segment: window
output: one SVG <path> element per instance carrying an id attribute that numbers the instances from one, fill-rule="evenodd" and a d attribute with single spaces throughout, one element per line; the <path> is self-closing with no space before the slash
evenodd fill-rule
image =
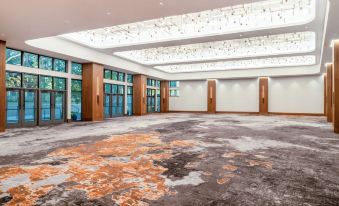
<path id="1" fill-rule="evenodd" d="M 13 88 L 21 88 L 21 75 L 20 73 L 10 72 L 6 72 L 6 87 Z"/>
<path id="2" fill-rule="evenodd" d="M 118 85 L 112 85 L 112 93 L 114 94 L 118 94 Z"/>
<path id="3" fill-rule="evenodd" d="M 66 72 L 66 61 L 64 60 L 58 59 L 54 59 L 54 63 L 53 65 L 54 71 L 65 72 Z"/>
<path id="4" fill-rule="evenodd" d="M 23 57 L 23 66 L 28 67 L 34 68 L 38 68 L 38 56 L 37 54 L 27 53 L 29 52 L 24 52 Z"/>
<path id="5" fill-rule="evenodd" d="M 107 79 L 112 79 L 112 71 L 110 70 L 106 70 L 105 68 L 104 73 L 104 78 Z"/>
<path id="6" fill-rule="evenodd" d="M 178 88 L 179 86 L 179 81 L 170 81 L 169 83 L 169 87 L 172 88 Z"/>
<path id="7" fill-rule="evenodd" d="M 22 87 L 24 88 L 33 89 L 37 89 L 38 87 L 38 76 L 29 74 L 23 74 L 23 83 Z"/>
<path id="8" fill-rule="evenodd" d="M 82 104 L 82 81 L 80 80 L 73 80 L 72 78 L 71 83 L 71 117 L 72 121 L 77 121 L 81 120 Z"/>
<path id="9" fill-rule="evenodd" d="M 77 75 L 82 75 L 82 64 L 72 62 L 71 65 L 71 73 Z"/>
<path id="10" fill-rule="evenodd" d="M 53 89 L 52 81 L 52 77 L 44 76 L 40 76 L 39 83 L 40 90 L 41 89 Z"/>
<path id="11" fill-rule="evenodd" d="M 129 74 L 127 74 L 127 82 L 129 83 L 133 83 L 133 75 Z"/>
<path id="12" fill-rule="evenodd" d="M 110 84 L 106 84 L 105 83 L 104 88 L 105 93 L 111 93 L 111 85 Z"/>
<path id="13" fill-rule="evenodd" d="M 170 96 L 173 97 L 179 97 L 180 95 L 180 93 L 178 89 L 174 89 L 170 90 Z"/>
<path id="14" fill-rule="evenodd" d="M 133 114 L 133 87 L 129 86 L 127 88 L 127 115 L 130 116 Z"/>
<path id="15" fill-rule="evenodd" d="M 6 51 L 6 64 L 19 65 L 21 65 L 21 51 L 16 50 L 7 48 Z"/>
<path id="16" fill-rule="evenodd" d="M 160 89 L 161 81 L 158 80 L 156 84 L 156 87 L 159 87 Z"/>
<path id="17" fill-rule="evenodd" d="M 118 75 L 118 81 L 126 82 L 125 81 L 125 74 L 121 72 L 119 72 Z"/>
<path id="18" fill-rule="evenodd" d="M 114 71 L 112 71 L 112 79 L 116 81 L 118 81 L 118 72 Z"/>
<path id="19" fill-rule="evenodd" d="M 53 68 L 53 58 L 44 56 L 40 56 L 39 61 L 39 68 L 48 70 L 52 70 Z"/>
<path id="20" fill-rule="evenodd" d="M 54 77 L 54 84 L 53 86 L 54 90 L 66 90 L 66 79 L 64 78 L 58 78 Z"/>
<path id="21" fill-rule="evenodd" d="M 124 86 L 123 85 L 119 85 L 118 88 L 118 94 L 124 94 Z"/>

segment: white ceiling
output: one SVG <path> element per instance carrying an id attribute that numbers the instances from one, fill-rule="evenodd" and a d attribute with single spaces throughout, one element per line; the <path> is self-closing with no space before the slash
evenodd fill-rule
<path id="1" fill-rule="evenodd" d="M 178 15 L 246 3 L 256 2 L 260 0 L 162 0 L 163 5 L 160 5 L 160 0 L 126 0 L 122 1 L 114 0 L 60 0 L 56 1 L 36 0 L 4 0 L 1 5 L 0 10 L 0 39 L 7 41 L 8 46 L 10 47 L 81 61 L 88 61 L 90 60 L 76 55 L 71 55 L 67 51 L 64 56 L 62 52 L 42 47 L 45 52 L 24 43 L 28 40 L 42 38 L 68 33 L 117 25 L 141 21 L 174 15 Z M 332 0 L 330 9 L 329 26 L 326 30 L 325 47 L 322 59 L 324 25 L 326 14 L 326 0 L 317 0 L 317 16 L 314 21 L 305 25 L 241 33 L 222 35 L 211 37 L 207 37 L 191 40 L 191 39 L 137 46 L 131 46 L 117 49 L 91 50 L 110 55 L 116 51 L 123 51 L 156 47 L 174 46 L 184 44 L 188 44 L 235 39 L 240 37 L 244 38 L 293 32 L 314 31 L 317 35 L 316 51 L 306 53 L 305 55 L 315 55 L 317 63 L 323 64 L 331 59 L 331 50 L 328 45 L 332 39 L 339 38 L 339 28 L 334 26 L 337 24 L 339 5 L 338 0 Z M 139 72 L 136 70 L 130 69 L 134 72 Z M 129 70 L 130 68 L 119 68 Z"/>

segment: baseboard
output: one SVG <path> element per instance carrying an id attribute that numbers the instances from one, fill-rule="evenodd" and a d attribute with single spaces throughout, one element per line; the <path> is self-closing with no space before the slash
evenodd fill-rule
<path id="1" fill-rule="evenodd" d="M 232 114 L 247 115 L 258 115 L 261 113 L 257 112 L 248 112 L 234 111 L 218 111 L 215 113 L 220 114 Z"/>
<path id="2" fill-rule="evenodd" d="M 295 116 L 324 116 L 324 114 L 320 113 L 292 113 L 276 112 L 270 112 L 267 114 L 272 115 L 280 115 Z"/>
<path id="3" fill-rule="evenodd" d="M 201 113 L 199 114 L 203 113 L 207 114 L 209 112 L 205 111 L 170 111 L 167 113 Z"/>

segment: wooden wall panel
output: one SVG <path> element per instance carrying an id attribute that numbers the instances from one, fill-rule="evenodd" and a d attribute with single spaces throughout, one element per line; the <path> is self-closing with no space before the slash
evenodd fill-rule
<path id="1" fill-rule="evenodd" d="M 268 78 L 266 77 L 260 77 L 259 80 L 259 113 L 262 114 L 268 114 Z"/>
<path id="2" fill-rule="evenodd" d="M 138 116 L 145 115 L 147 112 L 147 107 L 146 102 L 147 98 L 146 94 L 147 86 L 147 79 L 145 75 L 144 75 L 138 74 L 140 75 L 133 75 L 133 114 Z"/>
<path id="3" fill-rule="evenodd" d="M 103 106 L 103 66 L 98 64 L 92 63 L 83 64 L 82 89 L 82 117 L 84 121 L 104 121 Z"/>
<path id="4" fill-rule="evenodd" d="M 208 113 L 216 113 L 216 81 L 214 80 L 208 80 L 208 95 L 207 97 Z"/>
<path id="5" fill-rule="evenodd" d="M 328 123 L 333 121 L 333 103 L 332 99 L 333 89 L 332 84 L 333 86 L 333 69 L 332 64 L 327 64 L 326 69 L 327 72 L 326 77 L 327 78 L 326 83 L 326 115 Z"/>
<path id="6" fill-rule="evenodd" d="M 333 119 L 334 131 L 335 133 L 339 133 L 339 40 L 337 40 L 334 42 L 333 51 L 333 95 L 333 104 L 332 108 L 333 110 Z"/>
<path id="7" fill-rule="evenodd" d="M 324 74 L 324 116 L 328 117 L 327 116 L 326 114 L 327 110 L 326 112 L 327 108 L 327 74 Z"/>
<path id="8" fill-rule="evenodd" d="M 6 42 L 0 40 L 0 132 L 4 132 L 6 127 L 6 84 L 5 86 L 6 78 Z"/>
<path id="9" fill-rule="evenodd" d="M 162 113 L 169 112 L 169 81 L 161 81 L 160 89 L 161 93 L 161 103 L 160 108 Z"/>

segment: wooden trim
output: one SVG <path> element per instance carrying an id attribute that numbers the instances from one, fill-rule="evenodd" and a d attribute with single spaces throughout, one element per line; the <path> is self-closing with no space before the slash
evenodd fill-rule
<path id="1" fill-rule="evenodd" d="M 137 116 L 139 116 L 147 114 L 147 102 L 146 104 L 147 96 L 146 92 L 147 90 L 147 79 L 145 75 L 144 75 L 138 74 L 140 75 L 133 75 L 133 114 Z"/>
<path id="2" fill-rule="evenodd" d="M 327 118 L 327 74 L 324 74 L 324 101 L 323 99 L 324 103 L 324 114 Z"/>
<path id="3" fill-rule="evenodd" d="M 326 108 L 326 115 L 328 123 L 333 121 L 333 101 L 332 97 L 333 89 L 333 65 L 331 64 L 327 64 L 326 66 L 327 76 L 326 74 L 327 81 L 326 86 L 327 84 L 326 91 L 326 99 L 327 97 L 326 103 L 327 101 Z"/>
<path id="4" fill-rule="evenodd" d="M 159 101 L 161 101 L 160 105 L 161 113 L 164 113 L 169 111 L 169 81 L 161 81 L 160 88 L 160 92 L 161 98 L 160 96 L 161 100 Z"/>
<path id="5" fill-rule="evenodd" d="M 334 131 L 335 133 L 339 133 L 339 40 L 335 40 L 333 48 L 333 66 L 332 64 L 333 72 L 333 103 L 332 107 L 333 111 L 333 119 Z"/>
<path id="6" fill-rule="evenodd" d="M 92 63 L 83 64 L 82 89 L 82 119 L 85 121 L 104 121 L 103 98 L 103 66 L 98 64 Z"/>
<path id="7" fill-rule="evenodd" d="M 6 42 L 0 40 L 0 132 L 5 132 L 6 126 Z"/>
<path id="8" fill-rule="evenodd" d="M 259 113 L 262 114 L 268 114 L 268 78 L 266 77 L 260 77 L 259 80 Z"/>
<path id="9" fill-rule="evenodd" d="M 276 112 L 270 112 L 267 114 L 272 115 L 279 115 L 294 116 L 324 116 L 324 114 L 322 113 L 292 113 Z"/>
<path id="10" fill-rule="evenodd" d="M 207 88 L 208 90 L 207 101 L 208 109 L 208 113 L 216 113 L 216 80 L 208 80 L 208 86 L 207 84 L 208 88 Z"/>

